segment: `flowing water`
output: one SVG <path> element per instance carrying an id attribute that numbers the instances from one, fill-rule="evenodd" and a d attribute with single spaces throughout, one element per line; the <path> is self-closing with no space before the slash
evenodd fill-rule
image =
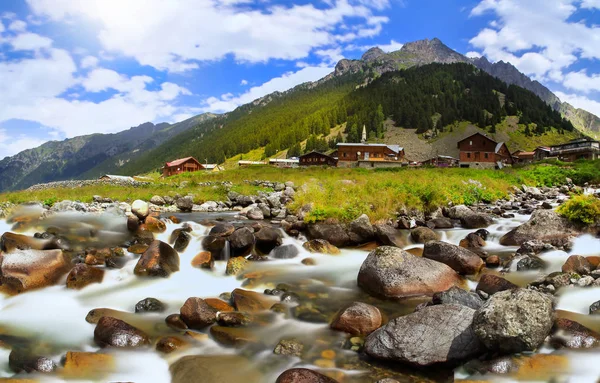
<path id="1" fill-rule="evenodd" d="M 274 382 L 277 376 L 287 368 L 301 366 L 335 372 L 342 382 L 374 382 L 379 366 L 373 366 L 345 347 L 348 338 L 343 334 L 329 330 L 327 321 L 344 303 L 358 300 L 377 305 L 388 319 L 409 313 L 425 299 L 411 299 L 400 302 L 384 302 L 367 296 L 356 287 L 356 275 L 369 250 L 345 249 L 337 256 L 307 253 L 302 247 L 303 239 L 284 236 L 284 243 L 298 247 L 300 254 L 294 259 L 251 262 L 248 271 L 252 277 L 244 280 L 225 275 L 225 261 L 217 261 L 212 271 L 191 267 L 191 259 L 201 251 L 201 241 L 211 228 L 201 224 L 214 219 L 235 221 L 233 214 L 190 214 L 178 216 L 192 224 L 192 242 L 180 256 L 180 270 L 169 277 L 148 279 L 135 276 L 133 272 L 137 259 L 133 254 L 122 269 L 106 269 L 103 283 L 90 285 L 81 290 L 69 290 L 62 284 L 13 296 L 0 295 L 0 334 L 34 343 L 58 364 L 67 351 L 98 351 L 93 339 L 94 325 L 87 322 L 86 317 L 91 309 L 104 308 L 125 312 L 123 319 L 151 335 L 172 333 L 164 323 L 164 318 L 171 313 L 177 313 L 188 297 L 215 297 L 240 287 L 259 292 L 285 282 L 302 300 L 311 302 L 325 316 L 324 320 L 301 321 L 281 314 L 272 314 L 261 327 L 250 329 L 253 337 L 260 339 L 260 346 L 237 349 L 221 346 L 209 337 L 180 351 L 165 355 L 151 349 L 127 351 L 110 350 L 117 362 L 100 381 L 170 382 L 169 365 L 185 355 L 214 355 L 217 362 L 220 355 L 241 354 L 250 358 L 253 366 L 264 374 L 264 382 Z M 595 330 L 600 331 L 600 317 L 586 316 L 589 305 L 600 298 L 600 288 L 567 288 L 560 291 L 557 308 L 559 316 L 576 319 Z M 541 255 L 548 265 L 546 271 L 510 272 L 505 277 L 522 286 L 543 274 L 558 270 L 570 254 L 600 255 L 600 240 L 589 235 L 576 239 L 572 252 L 554 251 Z M 566 373 L 575 381 L 595 381 L 600 374 L 600 353 L 596 352 L 565 352 L 574 367 Z M 107 214 L 92 222 L 85 215 L 74 216 L 57 214 L 53 219 L 53 226 L 62 220 L 89 225 L 104 225 L 104 241 L 120 237 L 119 230 L 124 230 L 123 218 Z M 527 220 L 530 216 L 519 215 L 510 219 L 500 219 L 488 229 L 490 233 L 485 250 L 490 254 L 506 254 L 517 249 L 503 246 L 497 242 L 502 235 Z M 305 344 L 306 358 L 275 356 L 272 350 L 281 338 L 295 338 Z M 168 306 L 164 313 L 133 314 L 134 304 L 147 297 L 157 298 Z M 440 379 L 436 371 L 413 371 L 394 366 L 394 377 L 403 381 Z M 455 244 L 473 230 L 453 229 L 440 231 L 443 240 Z M 9 349 L 0 347 L 0 377 L 14 376 L 8 367 Z M 158 235 L 158 239 L 168 243 L 170 233 L 183 225 L 169 222 L 165 233 Z M 51 376 L 37 375 L 36 379 L 45 382 L 64 381 L 59 373 Z M 315 266 L 307 266 L 300 262 L 307 257 L 315 259 Z M 334 358 L 321 358 L 323 350 L 335 351 Z M 12 230 L 10 225 L 1 220 L 0 233 Z M 410 244 L 407 249 L 423 246 Z M 229 257 L 229 243 L 224 256 Z M 471 281 L 469 286 L 474 287 L 477 281 Z M 457 377 L 462 375 L 458 368 Z"/>

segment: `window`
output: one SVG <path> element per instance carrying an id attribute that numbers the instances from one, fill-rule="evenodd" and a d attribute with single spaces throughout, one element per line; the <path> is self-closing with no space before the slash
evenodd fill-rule
<path id="1" fill-rule="evenodd" d="M 467 158 L 471 158 L 471 153 L 467 153 Z"/>
<path id="2" fill-rule="evenodd" d="M 488 157 L 488 153 L 485 153 L 484 156 L 487 160 Z"/>
<path id="3" fill-rule="evenodd" d="M 473 141 L 471 140 L 470 139 L 469 145 L 472 146 L 473 145 Z"/>

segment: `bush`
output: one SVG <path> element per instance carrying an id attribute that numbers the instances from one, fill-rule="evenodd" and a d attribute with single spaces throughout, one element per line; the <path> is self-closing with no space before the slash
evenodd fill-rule
<path id="1" fill-rule="evenodd" d="M 600 222 L 600 199 L 597 198 L 591 195 L 575 195 L 565 203 L 559 207 L 558 212 L 563 216 L 574 222 L 590 225 Z"/>

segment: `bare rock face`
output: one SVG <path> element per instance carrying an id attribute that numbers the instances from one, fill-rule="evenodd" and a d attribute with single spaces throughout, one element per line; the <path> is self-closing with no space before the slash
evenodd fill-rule
<path id="1" fill-rule="evenodd" d="M 400 298 L 423 295 L 431 295 L 436 292 L 444 291 L 453 286 L 458 286 L 462 284 L 462 280 L 457 273 L 445 264 L 425 258 L 415 256 L 399 248 L 383 246 L 372 251 L 363 263 L 359 272 L 357 280 L 359 287 L 371 295 L 387 298 Z"/>
<path id="2" fill-rule="evenodd" d="M 217 311 L 200 298 L 190 297 L 192 298 L 188 298 L 180 310 L 180 316 L 181 318 L 189 328 L 196 329 L 203 329 L 216 322 L 217 318 Z"/>
<path id="3" fill-rule="evenodd" d="M 433 365 L 440 363 L 447 364 L 456 364 L 469 359 L 484 351 L 484 347 L 471 327 L 475 310 L 465 306 L 455 305 L 437 305 L 424 308 L 416 312 L 393 320 L 367 337 L 365 343 L 365 353 L 374 358 L 407 364 L 421 367 Z"/>
<path id="4" fill-rule="evenodd" d="M 179 271 L 179 255 L 171 246 L 159 240 L 154 240 L 140 258 L 134 269 L 134 273 L 139 276 L 152 276 L 167 277 L 174 272 Z"/>
<path id="5" fill-rule="evenodd" d="M 276 383 L 337 383 L 337 381 L 310 369 L 298 368 L 293 368 L 295 369 L 286 370 L 277 378 Z"/>
<path id="6" fill-rule="evenodd" d="M 452 268 L 459 273 L 464 274 L 476 274 L 483 268 L 484 263 L 478 255 L 464 248 L 448 243 L 440 241 L 431 241 L 424 245 L 423 257 L 444 263 Z"/>
<path id="7" fill-rule="evenodd" d="M 519 246 L 528 241 L 536 240 L 556 246 L 562 246 L 567 242 L 570 237 L 579 235 L 581 233 L 576 226 L 567 219 L 562 217 L 552 210 L 540 209 L 534 211 L 529 221 L 512 230 L 503 236 L 500 240 L 500 244 L 507 246 Z"/>
<path id="8" fill-rule="evenodd" d="M 367 335 L 379 328 L 382 323 L 382 317 L 378 308 L 371 305 L 360 302 L 355 302 L 341 309 L 336 315 L 332 321 L 330 327 L 335 330 L 343 331 L 353 335 Z"/>
<path id="9" fill-rule="evenodd" d="M 61 277 L 68 272 L 71 266 L 70 260 L 63 254 L 62 250 L 17 250 L 11 253 L 7 253 L 0 255 L 0 284 L 6 286 L 11 290 L 17 293 L 25 291 L 48 286 L 53 285 L 60 281 Z"/>
<path id="10" fill-rule="evenodd" d="M 144 332 L 136 328 L 121 320 L 110 317 L 102 317 L 99 321 L 94 332 L 94 338 L 97 344 L 103 347 L 107 347 L 130 348 L 141 347 L 149 344 L 149 338 Z"/>
<path id="11" fill-rule="evenodd" d="M 72 289 L 81 289 L 90 284 L 95 283 L 101 283 L 103 279 L 104 274 L 104 270 L 86 265 L 87 264 L 77 264 L 71 271 L 67 277 L 67 288 Z"/>
<path id="12" fill-rule="evenodd" d="M 473 322 L 473 329 L 479 338 L 489 350 L 510 353 L 535 350 L 542 344 L 552 328 L 554 320 L 554 315 L 551 298 L 546 295 L 533 290 L 521 289 L 517 289 L 499 292 L 491 296 L 489 300 L 476 312 Z"/>

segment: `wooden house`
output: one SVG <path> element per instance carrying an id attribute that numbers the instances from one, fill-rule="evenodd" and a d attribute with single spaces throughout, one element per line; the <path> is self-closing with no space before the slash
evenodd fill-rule
<path id="1" fill-rule="evenodd" d="M 337 146 L 338 162 L 338 166 L 352 166 L 360 161 L 361 162 L 405 162 L 405 153 L 403 148 L 398 145 L 377 144 L 365 143 L 338 143 Z"/>
<path id="2" fill-rule="evenodd" d="M 593 140 L 584 138 L 580 139 L 576 139 L 564 144 L 551 146 L 551 153 L 552 157 L 556 157 L 562 161 L 570 162 L 582 159 L 585 160 L 594 160 L 600 158 L 600 142 Z"/>
<path id="3" fill-rule="evenodd" d="M 514 160 L 505 143 L 501 142 L 499 143 L 481 133 L 476 133 L 458 142 L 457 145 L 460 152 L 459 157 L 459 163 L 460 167 L 469 168 L 501 168 L 505 166 L 509 166 L 513 164 Z"/>
<path id="4" fill-rule="evenodd" d="M 515 163 L 524 164 L 529 163 L 533 163 L 534 159 L 535 152 L 531 151 L 531 152 L 520 150 L 518 150 L 512 153 L 512 155 Z"/>
<path id="5" fill-rule="evenodd" d="M 326 154 L 314 151 L 310 152 L 300 156 L 299 159 L 299 165 L 302 166 L 333 166 L 333 167 L 337 166 L 338 161 L 337 159 Z"/>
<path id="6" fill-rule="evenodd" d="M 459 164 L 459 160 L 453 157 L 449 156 L 441 155 L 439 155 L 422 162 L 422 165 L 438 167 L 457 167 Z"/>
<path id="7" fill-rule="evenodd" d="M 166 177 L 186 172 L 193 172 L 201 170 L 205 170 L 204 169 L 203 165 L 198 162 L 195 158 L 191 157 L 187 157 L 168 162 L 167 162 L 163 168 L 163 176 Z"/>
<path id="8" fill-rule="evenodd" d="M 546 147 L 540 146 L 535 149 L 533 153 L 534 153 L 533 158 L 534 161 L 539 161 L 552 157 L 552 150 L 550 147 Z"/>

